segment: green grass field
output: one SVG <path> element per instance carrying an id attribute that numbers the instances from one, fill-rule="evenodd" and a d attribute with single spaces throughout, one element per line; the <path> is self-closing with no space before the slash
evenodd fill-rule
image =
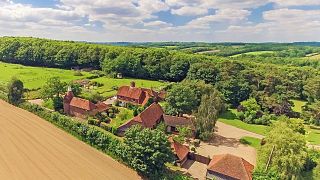
<path id="1" fill-rule="evenodd" d="M 255 52 L 250 52 L 239 54 L 233 55 L 229 57 L 237 57 L 243 55 L 254 55 L 252 56 L 258 55 L 267 54 L 274 53 L 274 51 L 253 51 Z"/>
<path id="2" fill-rule="evenodd" d="M 300 112 L 302 112 L 302 108 L 307 102 L 306 101 L 296 100 L 291 100 L 294 104 L 293 110 L 296 112 L 302 113 Z"/>
<path id="3" fill-rule="evenodd" d="M 134 117 L 133 115 L 133 111 L 128 109 L 119 107 L 119 112 L 120 113 L 116 114 L 116 118 L 113 118 L 110 123 L 109 126 L 117 128 L 121 125 Z"/>
<path id="4" fill-rule="evenodd" d="M 219 117 L 218 121 L 222 122 L 229 125 L 252 132 L 259 134 L 264 135 L 266 134 L 269 128 L 268 126 L 259 125 L 251 124 L 244 123 L 243 121 L 237 119 L 236 115 L 235 114 L 236 110 L 234 109 L 232 109 L 224 113 Z"/>
<path id="5" fill-rule="evenodd" d="M 52 77 L 56 76 L 60 77 L 63 81 L 69 82 L 73 80 L 81 79 L 86 77 L 89 76 L 89 73 L 83 73 L 84 76 L 74 76 L 74 71 L 51 68 L 33 67 L 14 64 L 11 64 L 0 62 L 0 70 L 1 74 L 0 78 L 0 82 L 5 83 L 9 81 L 12 77 L 16 77 L 23 81 L 25 87 L 29 89 L 35 89 L 40 88 L 45 84 L 46 80 Z"/>
<path id="6" fill-rule="evenodd" d="M 0 83 L 3 84 L 7 83 L 12 77 L 16 77 L 20 79 L 24 84 L 27 89 L 37 89 L 42 87 L 48 79 L 55 76 L 60 77 L 63 81 L 68 82 L 75 80 L 81 79 L 85 79 L 92 75 L 87 72 L 82 72 L 83 76 L 75 76 L 75 71 L 70 70 L 66 70 L 51 68 L 33 67 L 14 64 L 11 64 L 0 62 L 0 70 L 1 74 L 0 79 Z M 116 90 L 113 90 L 113 87 L 119 87 L 125 85 L 129 85 L 131 81 L 135 81 L 137 87 L 141 87 L 152 88 L 157 89 L 165 84 L 165 83 L 157 81 L 146 80 L 125 78 L 121 79 L 117 79 L 105 77 L 101 77 L 96 79 L 92 79 L 91 81 L 95 81 L 103 84 L 103 86 L 96 89 L 95 90 L 101 94 L 106 97 L 112 96 L 116 94 Z M 37 91 L 31 91 L 28 95 L 28 97 L 37 97 Z"/>
<path id="7" fill-rule="evenodd" d="M 243 136 L 240 140 L 240 143 L 248 145 L 253 147 L 257 149 L 261 146 L 260 144 L 261 140 L 257 138 L 246 136 L 244 138 Z"/>

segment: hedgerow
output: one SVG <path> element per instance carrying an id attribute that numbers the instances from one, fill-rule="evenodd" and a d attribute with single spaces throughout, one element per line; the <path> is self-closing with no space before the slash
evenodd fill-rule
<path id="1" fill-rule="evenodd" d="M 122 151 L 123 151 L 123 143 L 119 138 L 112 134 L 99 128 L 99 127 L 92 126 L 88 124 L 76 121 L 69 117 L 63 115 L 57 112 L 52 112 L 37 105 L 31 104 L 26 102 L 20 105 L 20 107 L 39 116 L 40 117 L 54 124 L 60 128 L 92 146 L 100 150 L 114 158 L 126 164 Z"/>

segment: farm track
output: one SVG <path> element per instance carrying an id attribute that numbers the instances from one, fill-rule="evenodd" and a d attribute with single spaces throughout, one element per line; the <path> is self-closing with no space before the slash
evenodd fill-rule
<path id="1" fill-rule="evenodd" d="M 0 179 L 89 179 L 141 179 L 137 173 L 95 149 L 77 139 L 44 120 L 31 113 L 8 104 L 0 100 Z"/>

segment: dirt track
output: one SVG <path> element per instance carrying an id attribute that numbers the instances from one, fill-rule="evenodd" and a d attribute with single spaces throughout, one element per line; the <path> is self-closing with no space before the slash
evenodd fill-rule
<path id="1" fill-rule="evenodd" d="M 86 144 L 80 141 L 51 124 L 28 112 L 10 105 L 0 100 L 0 179 L 42 179 L 78 179 L 112 179 L 116 180 L 131 179 L 140 179 L 137 173 Z"/>

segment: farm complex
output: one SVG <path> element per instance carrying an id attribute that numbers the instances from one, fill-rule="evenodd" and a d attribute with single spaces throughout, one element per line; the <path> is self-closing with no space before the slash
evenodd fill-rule
<path id="1" fill-rule="evenodd" d="M 165 179 L 169 180 L 210 179 L 226 180 L 235 179 L 243 180 L 262 179 L 319 179 L 320 155 L 320 85 L 318 67 L 315 58 L 309 58 L 320 54 L 320 48 L 315 45 L 241 43 L 138 43 L 133 45 L 117 46 L 103 44 L 80 42 L 57 41 L 44 39 L 4 37 L 0 39 L 0 161 L 0 179 Z"/>

